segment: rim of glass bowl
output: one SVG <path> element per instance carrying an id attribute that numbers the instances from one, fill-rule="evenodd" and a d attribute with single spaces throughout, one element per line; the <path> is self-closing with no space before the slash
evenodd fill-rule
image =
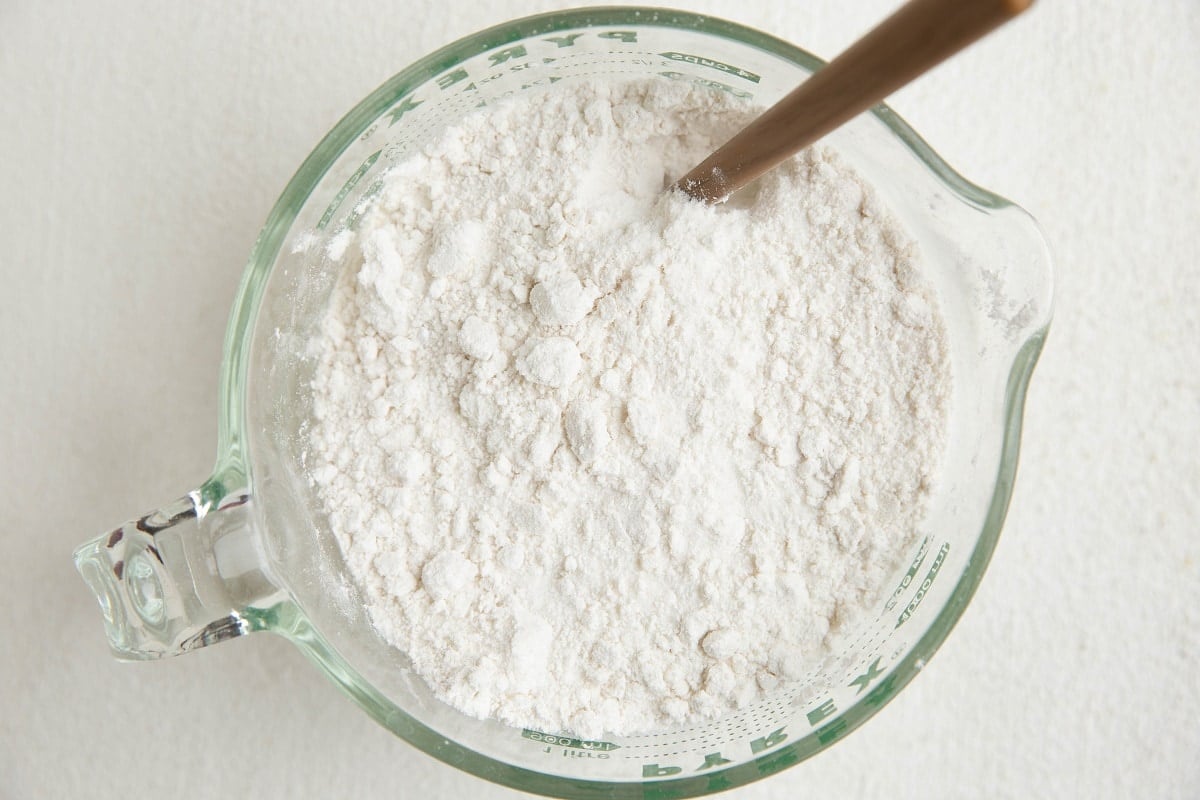
<path id="1" fill-rule="evenodd" d="M 450 740 L 408 716 L 362 679 L 322 638 L 290 602 L 263 612 L 256 627 L 280 632 L 293 641 L 364 710 L 399 737 L 434 757 L 476 776 L 525 791 L 571 798 L 643 797 L 646 782 L 660 787 L 670 796 L 696 796 L 745 785 L 809 758 L 857 728 L 907 685 L 947 637 L 976 590 L 995 547 L 1013 489 L 1026 387 L 1043 344 L 1049 317 L 1021 346 L 1008 375 L 1005 402 L 1005 429 L 997 481 L 983 529 L 966 570 L 933 624 L 883 683 L 833 721 L 845 723 L 840 735 L 825 745 L 815 732 L 750 761 L 699 777 L 649 781 L 612 782 L 561 777 L 510 765 Z M 338 157 L 388 108 L 410 91 L 464 59 L 523 38 L 564 29 L 603 25 L 636 25 L 681 28 L 736 40 L 816 71 L 826 63 L 795 45 L 743 25 L 699 14 L 651 7 L 610 6 L 550 12 L 513 20 L 464 37 L 426 56 L 392 77 L 347 113 L 304 161 L 272 209 L 251 252 L 228 322 L 221 371 L 218 461 L 203 494 L 218 497 L 225 487 L 238 485 L 249 475 L 243 436 L 246 375 L 253 327 L 263 290 L 284 239 L 306 199 Z M 892 110 L 881 103 L 871 110 L 950 189 L 969 202 L 992 210 L 1014 205 L 963 178 L 948 165 Z"/>

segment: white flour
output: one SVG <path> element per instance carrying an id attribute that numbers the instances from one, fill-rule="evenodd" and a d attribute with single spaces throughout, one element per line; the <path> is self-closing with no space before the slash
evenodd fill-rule
<path id="1" fill-rule="evenodd" d="M 344 254 L 348 270 L 317 341 L 310 465 L 339 542 L 382 637 L 406 653 L 439 697 L 467 713 L 522 726 L 585 735 L 644 732 L 721 715 L 809 671 L 828 654 L 830 634 L 855 622 L 915 534 L 940 462 L 950 376 L 940 315 L 909 239 L 861 181 L 828 150 L 813 149 L 765 178 L 756 196 L 714 209 L 662 191 L 754 113 L 722 95 L 662 82 L 576 86 L 510 102 L 470 118 L 396 170 Z"/>

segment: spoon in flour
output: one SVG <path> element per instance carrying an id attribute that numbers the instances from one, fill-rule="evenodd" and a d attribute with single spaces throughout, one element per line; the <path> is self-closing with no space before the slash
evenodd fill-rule
<path id="1" fill-rule="evenodd" d="M 747 126 L 673 185 L 696 199 L 711 203 L 722 202 L 740 188 L 996 28 L 1026 10 L 1034 0 L 912 0 L 905 5 Z"/>

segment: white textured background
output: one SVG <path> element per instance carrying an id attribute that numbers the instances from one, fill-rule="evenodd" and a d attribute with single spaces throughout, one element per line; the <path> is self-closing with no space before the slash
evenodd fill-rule
<path id="1" fill-rule="evenodd" d="M 296 166 L 346 109 L 417 56 L 482 26 L 560 5 L 539 0 L 422 0 L 344 3 L 156 2 L 71 3 L 10 0 L 0 3 L 0 701 L 0 798 L 517 798 L 517 793 L 478 782 L 411 749 L 376 726 L 280 639 L 254 636 L 164 663 L 121 666 L 108 657 L 96 608 L 69 563 L 74 544 L 188 490 L 208 473 L 215 443 L 217 368 L 227 311 L 256 231 Z M 894 98 L 893 105 L 964 175 L 1024 205 L 1040 220 L 1055 252 L 1058 284 L 1056 323 L 1032 385 L 1017 492 L 989 575 L 949 642 L 920 677 L 866 727 L 811 761 L 733 794 L 741 798 L 826 797 L 1199 798 L 1200 794 L 1200 112 L 1200 1 L 1042 0 L 1026 17 Z M 729 0 L 686 5 L 770 31 L 828 57 L 885 14 L 892 0 Z"/>

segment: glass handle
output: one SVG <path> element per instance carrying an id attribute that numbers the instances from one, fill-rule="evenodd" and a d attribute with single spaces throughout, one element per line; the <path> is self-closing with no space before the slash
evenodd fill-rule
<path id="1" fill-rule="evenodd" d="M 180 654 L 259 629 L 261 616 L 254 611 L 272 606 L 283 595 L 269 576 L 259 541 L 251 522 L 251 499 L 248 490 L 226 491 L 214 480 L 203 487 L 79 547 L 74 553 L 75 565 L 99 602 L 109 643 L 115 657 L 126 660 L 149 660 Z"/>

